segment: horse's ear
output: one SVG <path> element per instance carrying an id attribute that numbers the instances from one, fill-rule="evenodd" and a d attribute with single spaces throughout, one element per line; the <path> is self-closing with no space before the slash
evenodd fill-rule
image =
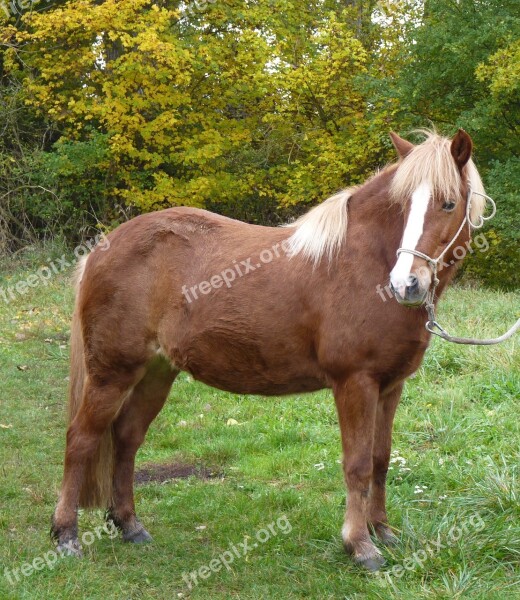
<path id="1" fill-rule="evenodd" d="M 412 143 L 402 138 L 394 132 L 392 130 L 389 134 L 392 142 L 398 154 L 401 159 L 407 155 L 413 150 L 414 146 Z"/>
<path id="2" fill-rule="evenodd" d="M 460 171 L 461 171 L 471 157 L 472 149 L 473 145 L 471 137 L 463 129 L 459 129 L 452 141 L 450 150 L 453 157 Z"/>

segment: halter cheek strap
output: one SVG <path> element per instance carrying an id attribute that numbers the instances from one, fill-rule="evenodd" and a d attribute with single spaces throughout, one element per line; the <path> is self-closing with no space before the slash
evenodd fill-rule
<path id="1" fill-rule="evenodd" d="M 493 199 L 485 194 L 478 192 L 472 190 L 470 182 L 468 182 L 468 191 L 466 205 L 465 216 L 457 231 L 450 242 L 436 259 L 434 259 L 423 253 L 418 251 L 401 247 L 397 250 L 397 256 L 404 252 L 412 254 L 423 259 L 434 269 L 453 245 L 466 224 L 468 224 L 469 230 L 482 228 L 486 221 L 494 217 L 496 213 L 496 205 Z M 480 215 L 478 224 L 471 221 L 471 215 L 472 195 L 476 194 L 485 198 L 485 200 L 491 204 L 492 210 L 490 214 L 486 216 Z"/>
<path id="2" fill-rule="evenodd" d="M 435 311 L 435 291 L 440 282 L 437 275 L 439 264 L 448 251 L 453 245 L 466 224 L 468 224 L 469 232 L 473 229 L 478 229 L 482 227 L 486 221 L 494 217 L 496 213 L 496 205 L 493 199 L 485 194 L 472 190 L 470 182 L 468 182 L 468 192 L 466 202 L 466 207 L 465 216 L 455 235 L 439 256 L 434 259 L 424 253 L 414 249 L 400 248 L 397 251 L 397 256 L 404 252 L 411 254 L 426 261 L 432 271 L 432 281 L 424 302 L 428 315 L 428 320 L 425 325 L 426 329 L 431 333 L 453 343 L 481 345 L 490 345 L 499 343 L 511 337 L 520 327 L 520 319 L 518 319 L 515 325 L 503 335 L 497 338 L 480 340 L 471 338 L 460 338 L 449 335 L 439 324 L 436 320 Z M 473 193 L 482 197 L 491 204 L 492 209 L 490 214 L 486 216 L 480 214 L 478 223 L 471 222 L 471 206 Z"/>

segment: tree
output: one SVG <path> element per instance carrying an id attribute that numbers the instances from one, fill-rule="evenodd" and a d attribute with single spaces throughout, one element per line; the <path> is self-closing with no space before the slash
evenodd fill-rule
<path id="1" fill-rule="evenodd" d="M 75 1 L 48 11 L 24 15 L 24 28 L 10 26 L 10 34 L 18 43 L 6 52 L 7 67 L 22 80 L 27 104 L 59 129 L 61 136 L 55 151 L 63 155 L 75 144 L 107 144 L 98 165 L 104 176 L 106 197 L 146 211 L 174 204 L 234 206 L 248 199 L 274 207 L 319 201 L 338 188 L 360 181 L 380 160 L 382 131 L 388 129 L 383 115 L 373 118 L 359 78 L 368 72 L 370 57 L 361 40 L 370 41 L 372 24 L 360 2 L 345 9 L 341 2 L 279 2 L 284 11 L 276 11 L 265 2 L 248 3 L 247 11 L 241 1 L 199 4 L 184 14 L 170 2 L 154 3 L 147 0 Z"/>

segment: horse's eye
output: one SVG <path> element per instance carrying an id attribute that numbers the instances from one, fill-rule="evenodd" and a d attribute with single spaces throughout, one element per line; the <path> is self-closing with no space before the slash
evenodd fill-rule
<path id="1" fill-rule="evenodd" d="M 456 205 L 455 202 L 451 201 L 447 201 L 443 204 L 442 208 L 445 212 L 449 212 L 453 211 Z"/>

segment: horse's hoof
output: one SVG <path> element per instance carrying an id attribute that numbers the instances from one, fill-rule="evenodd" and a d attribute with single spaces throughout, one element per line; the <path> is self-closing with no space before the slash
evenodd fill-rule
<path id="1" fill-rule="evenodd" d="M 377 572 L 385 563 L 385 559 L 380 555 L 378 554 L 372 557 L 353 557 L 356 564 L 366 569 L 371 572 Z"/>
<path id="2" fill-rule="evenodd" d="M 143 528 L 141 529 L 124 532 L 122 538 L 124 542 L 134 543 L 138 544 L 145 543 L 149 543 L 153 541 L 152 536 Z"/>
<path id="3" fill-rule="evenodd" d="M 78 558 L 82 558 L 83 554 L 81 546 L 79 541 L 76 537 L 76 539 L 72 539 L 66 542 L 62 542 L 58 544 L 57 548 L 57 552 L 62 556 L 69 556 Z"/>
<path id="4" fill-rule="evenodd" d="M 385 546 L 392 547 L 396 546 L 398 543 L 398 538 L 393 532 L 389 526 L 385 525 L 379 525 L 374 528 L 377 537 Z"/>

